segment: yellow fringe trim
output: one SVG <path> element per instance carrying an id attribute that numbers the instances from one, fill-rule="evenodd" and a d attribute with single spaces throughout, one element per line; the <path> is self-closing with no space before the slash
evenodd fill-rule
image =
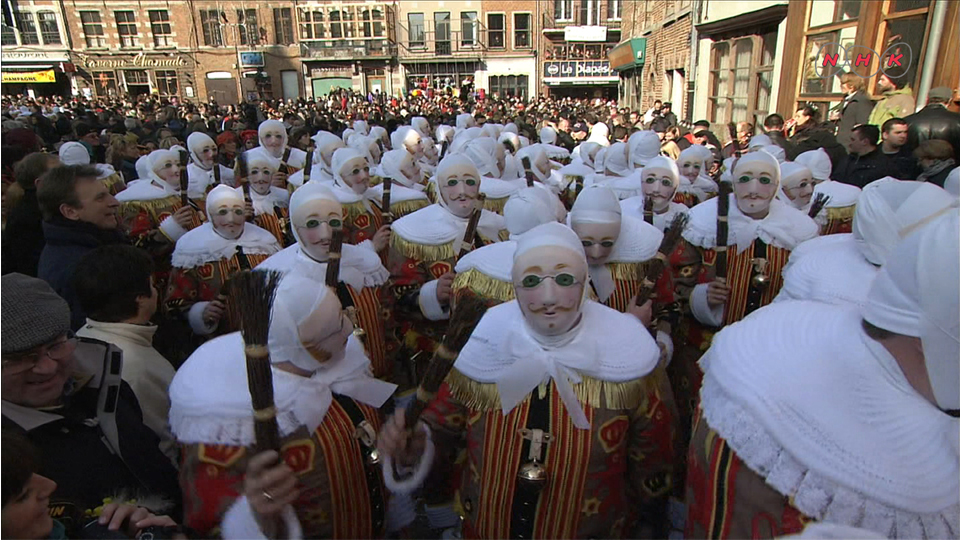
<path id="1" fill-rule="evenodd" d="M 140 200 L 128 201 L 121 203 L 121 208 L 143 208 L 155 214 L 160 210 L 169 210 L 175 205 L 179 205 L 180 197 L 175 195 L 174 195 L 163 198 L 148 200 Z"/>
<path id="2" fill-rule="evenodd" d="M 848 220 L 853 219 L 857 205 L 855 205 L 836 208 L 826 208 L 826 213 L 828 220 Z"/>
<path id="3" fill-rule="evenodd" d="M 651 376 L 624 382 L 610 382 L 582 376 L 583 381 L 572 386 L 579 401 L 592 407 L 616 410 L 634 410 L 644 403 L 645 399 L 655 382 Z M 447 377 L 446 381 L 455 399 L 468 408 L 476 410 L 500 410 L 502 406 L 496 384 L 490 383 L 481 383 L 469 378 L 454 368 Z"/>
<path id="4" fill-rule="evenodd" d="M 486 198 L 484 204 L 484 209 L 498 214 L 503 215 L 503 211 L 506 203 L 509 197 L 503 197 L 505 198 L 494 199 Z"/>
<path id="5" fill-rule="evenodd" d="M 644 276 L 644 263 L 611 263 L 607 265 L 611 272 L 612 278 L 620 280 L 640 281 Z"/>
<path id="6" fill-rule="evenodd" d="M 467 288 L 471 290 L 479 296 L 501 302 L 507 302 L 515 299 L 515 291 L 512 283 L 508 282 L 504 282 L 484 274 L 476 269 L 471 269 L 465 272 L 457 274 L 453 282 L 452 287 L 455 292 L 462 289 Z"/>
<path id="7" fill-rule="evenodd" d="M 383 182 L 383 178 L 381 176 L 375 175 L 371 175 L 369 181 L 369 186 L 372 187 L 380 184 Z"/>
<path id="8" fill-rule="evenodd" d="M 342 204 L 345 213 L 345 217 L 349 223 L 354 223 L 356 219 L 363 215 L 367 215 L 369 213 L 359 200 L 358 202 Z M 373 216 L 370 216 L 372 224 Z"/>
<path id="9" fill-rule="evenodd" d="M 438 195 L 436 186 L 433 182 L 429 182 L 426 184 L 426 188 L 425 192 L 428 198 L 431 203 L 436 203 L 438 199 Z"/>
<path id="10" fill-rule="evenodd" d="M 391 247 L 396 250 L 402 255 L 420 262 L 436 262 L 454 258 L 456 255 L 453 250 L 453 242 L 437 245 L 427 245 L 416 243 L 403 239 L 396 233 L 391 236 Z"/>
<path id="11" fill-rule="evenodd" d="M 400 202 L 391 202 L 391 205 L 390 209 L 393 214 L 395 219 L 399 219 L 399 218 L 414 212 L 431 204 L 428 200 L 422 199 L 412 199 Z"/>
<path id="12" fill-rule="evenodd" d="M 510 236 L 509 230 L 505 229 L 501 229 L 498 235 L 500 240 L 501 241 L 505 241 L 509 240 L 509 236 Z"/>

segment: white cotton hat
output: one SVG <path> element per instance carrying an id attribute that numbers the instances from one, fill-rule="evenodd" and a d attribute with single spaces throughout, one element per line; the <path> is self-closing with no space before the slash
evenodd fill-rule
<path id="1" fill-rule="evenodd" d="M 387 132 L 385 128 L 381 126 L 371 126 L 369 135 L 379 140 L 389 139 L 387 136 Z"/>
<path id="2" fill-rule="evenodd" d="M 650 160 L 660 155 L 661 143 L 658 135 L 652 131 L 647 130 L 637 132 L 631 135 L 628 140 L 627 156 L 630 164 L 633 168 L 639 168 L 643 166 Z"/>
<path id="3" fill-rule="evenodd" d="M 391 146 L 395 149 L 401 149 L 405 148 L 405 143 L 414 141 L 421 138 L 420 134 L 410 126 L 401 126 L 391 135 Z"/>
<path id="4" fill-rule="evenodd" d="M 337 182 L 345 186 L 341 169 L 350 161 L 356 158 L 360 158 L 366 161 L 366 157 L 360 152 L 354 148 L 338 148 L 334 153 L 331 162 L 331 167 L 334 178 Z"/>
<path id="5" fill-rule="evenodd" d="M 510 234 L 511 239 L 515 239 L 537 226 L 545 223 L 556 222 L 556 212 L 553 204 L 547 197 L 552 195 L 546 190 L 535 187 L 526 187 L 510 196 L 504 207 L 503 213 L 506 226 Z"/>
<path id="6" fill-rule="evenodd" d="M 169 150 L 174 152 L 177 156 L 178 161 L 179 161 L 181 153 L 184 152 L 189 152 L 186 148 L 181 145 L 172 145 L 169 149 Z"/>
<path id="7" fill-rule="evenodd" d="M 271 119 L 262 122 L 258 128 L 258 139 L 261 147 L 265 147 L 263 139 L 265 132 L 272 129 L 279 131 L 282 135 L 283 143 L 281 147 L 282 148 L 286 147 L 288 143 L 288 136 L 284 124 L 278 120 Z M 281 158 L 281 155 L 278 155 L 274 158 Z"/>
<path id="8" fill-rule="evenodd" d="M 592 168 L 595 166 L 595 158 L 597 154 L 602 148 L 598 143 L 589 141 L 579 144 L 579 154 L 582 162 L 585 165 Z M 628 153 L 629 151 L 629 142 L 628 144 Z"/>
<path id="9" fill-rule="evenodd" d="M 700 161 L 702 168 L 705 164 L 704 163 L 705 154 L 698 149 L 704 148 L 708 152 L 710 151 L 701 145 L 692 145 L 681 151 L 676 162 L 682 163 L 689 160 Z"/>
<path id="10" fill-rule="evenodd" d="M 456 120 L 456 129 L 459 130 L 467 129 L 476 125 L 476 121 L 472 115 L 468 113 L 462 113 L 457 115 Z"/>
<path id="11" fill-rule="evenodd" d="M 627 154 L 627 144 L 618 142 L 606 148 L 604 163 L 604 169 L 609 171 L 621 177 L 628 177 L 633 171 L 628 161 Z"/>
<path id="12" fill-rule="evenodd" d="M 327 295 L 331 293 L 330 289 L 319 281 L 292 273 L 286 273 L 278 287 L 272 310 L 268 341 L 271 362 L 276 363 L 289 361 L 298 368 L 311 372 L 321 369 L 322 365 L 304 347 L 299 335 L 299 325 L 316 310 Z"/>
<path id="13" fill-rule="evenodd" d="M 481 128 L 481 135 L 487 137 L 491 138 L 496 141 L 499 136 L 500 132 L 496 124 L 490 123 L 485 123 Z"/>
<path id="14" fill-rule="evenodd" d="M 405 185 L 410 182 L 401 171 L 405 159 L 413 159 L 411 155 L 404 149 L 396 149 L 385 152 L 381 158 L 380 169 L 384 176 L 390 178 L 394 181 Z"/>
<path id="15" fill-rule="evenodd" d="M 435 139 L 439 142 L 445 141 L 452 142 L 455 134 L 455 130 L 452 126 L 444 125 L 438 125 L 435 131 Z"/>
<path id="16" fill-rule="evenodd" d="M 945 410 L 960 409 L 960 279 L 960 257 L 960 211 L 952 209 L 929 225 L 906 237 L 893 252 L 887 263 L 880 270 L 872 285 L 865 305 L 860 309 L 864 320 L 879 328 L 898 334 L 920 338 L 927 372 L 937 406 Z"/>
<path id="17" fill-rule="evenodd" d="M 138 179 L 149 179 L 151 175 L 151 160 L 149 155 L 143 155 L 137 159 L 135 164 L 135 168 L 137 172 Z"/>
<path id="18" fill-rule="evenodd" d="M 325 145 L 329 145 L 335 141 L 343 144 L 342 139 L 334 134 L 327 131 L 319 131 L 310 138 L 314 141 L 318 151 L 320 151 Z"/>
<path id="19" fill-rule="evenodd" d="M 769 146 L 774 144 L 772 140 L 768 135 L 762 134 L 758 134 L 753 136 L 748 144 L 748 149 L 751 149 L 757 147 Z"/>
<path id="20" fill-rule="evenodd" d="M 519 130 L 517 125 L 515 123 L 511 122 L 505 125 L 503 131 L 505 132 L 509 132 L 517 134 L 519 134 Z"/>
<path id="21" fill-rule="evenodd" d="M 262 153 L 258 152 L 248 152 L 246 155 L 246 163 L 248 172 L 255 167 L 261 167 L 265 166 L 272 171 L 272 173 L 277 171 L 279 167 L 279 163 L 275 163 Z"/>
<path id="22" fill-rule="evenodd" d="M 481 175 L 494 178 L 500 178 L 500 173 L 495 153 L 496 140 L 487 137 L 481 137 L 472 140 L 466 143 L 459 153 L 469 158 L 477 168 Z"/>
<path id="23" fill-rule="evenodd" d="M 149 164 L 150 176 L 160 180 L 159 175 L 155 174 L 159 165 L 171 159 L 179 164 L 180 160 L 178 152 L 172 148 L 170 149 L 161 149 L 155 150 L 148 155 L 149 159 Z"/>
<path id="24" fill-rule="evenodd" d="M 772 144 L 768 145 L 760 146 L 760 150 L 768 153 L 773 156 L 777 159 L 779 163 L 784 163 L 786 160 L 786 155 L 784 149 L 777 145 Z"/>
<path id="25" fill-rule="evenodd" d="M 545 148 L 539 144 L 533 144 L 535 145 L 524 146 L 516 154 L 517 159 L 521 160 L 525 157 L 529 159 L 531 163 L 531 171 L 537 179 L 546 183 L 549 173 L 545 176 L 535 164 L 548 160 Z"/>
<path id="26" fill-rule="evenodd" d="M 421 116 L 416 116 L 411 119 L 410 124 L 412 128 L 418 132 L 422 137 L 427 137 L 431 134 L 429 122 L 425 117 Z"/>
<path id="27" fill-rule="evenodd" d="M 587 265 L 586 255 L 580 239 L 572 229 L 562 224 L 555 222 L 549 222 L 535 227 L 520 236 L 517 240 L 517 248 L 514 255 L 514 263 L 524 254 L 533 249 L 546 246 L 563 248 L 572 252 L 582 260 L 585 269 Z"/>
<path id="28" fill-rule="evenodd" d="M 757 162 L 761 162 L 770 166 L 774 170 L 773 179 L 779 189 L 780 175 L 780 163 L 775 156 L 770 153 L 761 150 L 747 153 L 737 160 L 734 170 L 732 173 L 732 178 L 738 176 L 736 171 L 746 166 Z"/>
<path id="29" fill-rule="evenodd" d="M 215 211 L 229 202 L 238 203 L 244 206 L 244 197 L 241 188 L 233 188 L 225 184 L 219 184 L 210 191 L 207 195 L 205 205 L 206 212 L 208 216 L 214 215 Z"/>
<path id="30" fill-rule="evenodd" d="M 679 169 L 676 162 L 671 158 L 664 156 L 658 156 L 650 161 L 643 167 L 641 175 L 653 170 L 658 170 L 667 172 L 672 178 L 675 185 L 679 182 Z"/>
<path id="31" fill-rule="evenodd" d="M 779 199 L 795 208 L 800 208 L 786 194 L 784 190 L 796 187 L 796 183 L 805 177 L 812 177 L 811 171 L 804 165 L 794 162 L 789 161 L 780 164 L 780 174 Z"/>
<path id="32" fill-rule="evenodd" d="M 343 132 L 341 138 L 344 144 L 348 145 L 352 137 L 357 134 L 356 130 L 350 128 L 346 128 Z"/>
<path id="33" fill-rule="evenodd" d="M 549 126 L 545 126 L 540 130 L 539 134 L 540 142 L 546 144 L 551 144 L 555 145 L 557 141 L 557 131 L 553 128 Z"/>
<path id="34" fill-rule="evenodd" d="M 78 142 L 71 142 L 63 143 L 58 152 L 60 161 L 65 165 L 85 165 L 91 162 L 89 153 L 84 145 Z"/>
<path id="35" fill-rule="evenodd" d="M 353 122 L 353 127 L 354 131 L 362 135 L 366 136 L 369 132 L 369 126 L 367 122 L 363 120 L 357 120 Z"/>
<path id="36" fill-rule="evenodd" d="M 890 177 L 884 177 L 865 186 L 858 201 L 853 220 L 852 229 L 853 236 L 864 258 L 874 265 L 882 265 L 886 263 L 890 254 L 903 237 L 932 220 L 934 216 L 938 216 L 957 204 L 957 199 L 952 197 L 944 190 L 933 184 L 923 182 L 903 181 Z"/>
<path id="37" fill-rule="evenodd" d="M 507 142 L 512 146 L 512 150 L 508 152 L 512 155 L 517 153 L 521 146 L 520 140 L 518 135 L 514 133 L 503 131 L 497 141 L 504 145 L 505 149 L 507 149 Z"/>
<path id="38" fill-rule="evenodd" d="M 187 146 L 194 163 L 200 166 L 201 160 L 198 153 L 205 144 L 212 144 L 216 147 L 215 141 L 205 133 L 197 131 L 190 134 L 187 139 Z"/>
<path id="39" fill-rule="evenodd" d="M 622 212 L 618 197 L 610 188 L 594 184 L 583 189 L 578 197 L 571 210 L 569 216 L 571 223 L 608 224 L 620 223 L 622 218 Z"/>
<path id="40" fill-rule="evenodd" d="M 372 168 L 379 164 L 373 159 L 372 147 L 376 145 L 376 138 L 369 136 L 361 135 L 358 133 L 352 137 L 348 146 L 349 147 L 355 149 L 362 154 Z"/>
<path id="41" fill-rule="evenodd" d="M 812 173 L 815 180 L 819 182 L 829 180 L 832 172 L 832 165 L 829 156 L 823 148 L 804 152 L 798 155 L 794 161 L 808 167 Z"/>

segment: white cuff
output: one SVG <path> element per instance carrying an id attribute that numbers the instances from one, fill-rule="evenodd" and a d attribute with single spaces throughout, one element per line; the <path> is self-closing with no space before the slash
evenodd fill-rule
<path id="1" fill-rule="evenodd" d="M 171 215 L 165 218 L 161 223 L 159 227 L 161 232 L 175 243 L 176 241 L 188 231 L 178 224 Z"/>
<path id="2" fill-rule="evenodd" d="M 367 249 L 368 249 L 373 252 L 376 253 L 375 247 L 374 246 L 372 240 L 368 239 L 364 240 L 355 246 Z"/>
<path id="3" fill-rule="evenodd" d="M 415 468 L 413 473 L 407 478 L 403 480 L 396 479 L 394 465 L 391 456 L 385 454 L 383 462 L 383 472 L 384 484 L 392 493 L 399 494 L 407 494 L 411 493 L 420 487 L 432 468 L 435 454 L 435 447 L 432 441 L 431 430 L 424 424 L 420 424 L 426 436 L 426 446 L 424 452 Z"/>
<path id="4" fill-rule="evenodd" d="M 411 524 L 417 518 L 417 504 L 411 494 L 392 493 L 387 504 L 386 521 L 386 528 L 388 532 L 393 532 L 401 530 Z"/>
<path id="5" fill-rule="evenodd" d="M 428 319 L 432 321 L 446 320 L 450 317 L 449 306 L 445 308 L 441 306 L 437 296 L 438 280 L 433 280 L 426 283 L 421 287 L 418 301 L 422 314 Z"/>
<path id="6" fill-rule="evenodd" d="M 246 497 L 242 496 L 234 502 L 224 516 L 221 525 L 221 533 L 224 540 L 239 539 L 267 539 L 266 535 L 260 528 L 253 511 Z M 298 540 L 303 538 L 301 525 L 292 507 L 288 505 L 282 510 L 282 518 L 286 527 L 284 539 L 291 540 Z"/>
<path id="7" fill-rule="evenodd" d="M 722 325 L 723 319 L 723 304 L 714 308 L 710 307 L 707 300 L 707 294 L 708 284 L 698 284 L 694 288 L 690 296 L 690 303 L 691 311 L 695 318 L 701 323 L 708 326 L 718 327 Z"/>
<path id="8" fill-rule="evenodd" d="M 659 346 L 660 344 L 665 352 L 666 358 L 664 366 L 668 366 L 671 362 L 674 351 L 674 345 L 671 336 L 665 332 L 658 330 L 656 334 L 656 341 Z"/>
<path id="9" fill-rule="evenodd" d="M 195 334 L 202 336 L 207 336 L 213 333 L 216 329 L 218 325 L 208 325 L 203 319 L 203 311 L 210 302 L 202 301 L 194 304 L 188 309 L 187 317 L 191 328 Z"/>

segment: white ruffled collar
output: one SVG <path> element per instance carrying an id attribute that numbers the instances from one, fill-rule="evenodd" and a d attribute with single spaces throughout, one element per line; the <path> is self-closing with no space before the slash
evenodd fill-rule
<path id="1" fill-rule="evenodd" d="M 409 214 L 394 222 L 391 227 L 392 233 L 409 242 L 426 245 L 442 245 L 462 239 L 469 219 L 455 216 L 437 202 L 426 207 Z M 499 237 L 500 231 L 505 229 L 505 224 L 502 216 L 483 209 L 477 229 L 488 239 L 496 241 Z"/>
<path id="2" fill-rule="evenodd" d="M 488 199 L 499 199 L 506 198 L 520 190 L 526 187 L 526 181 L 522 179 L 506 180 L 484 176 L 481 180 L 480 185 L 480 192 L 486 195 Z"/>
<path id="3" fill-rule="evenodd" d="M 243 232 L 239 238 L 232 240 L 222 237 L 215 231 L 211 222 L 206 222 L 183 235 L 177 242 L 172 258 L 172 265 L 177 268 L 193 268 L 206 263 L 223 259 L 228 259 L 234 256 L 238 246 L 242 247 L 246 255 L 270 255 L 279 251 L 280 247 L 273 234 L 251 223 L 245 223 Z"/>
<path id="4" fill-rule="evenodd" d="M 744 251 L 758 238 L 775 247 L 791 250 L 804 241 L 817 236 L 818 230 L 816 223 L 805 214 L 775 198 L 771 202 L 768 215 L 761 220 L 755 220 L 742 213 L 736 203 L 735 196 L 731 193 L 728 218 L 728 245 L 736 245 L 739 253 Z M 712 198 L 697 205 L 689 211 L 690 221 L 682 236 L 692 244 L 705 249 L 713 249 L 716 245 L 717 199 Z"/>
<path id="5" fill-rule="evenodd" d="M 249 446 L 255 442 L 252 404 L 248 388 L 242 336 L 237 332 L 216 338 L 204 344 L 180 367 L 170 387 L 170 422 L 172 432 L 181 443 L 192 444 L 198 443 Z M 348 341 L 345 357 L 335 365 L 321 368 L 310 377 L 303 377 L 276 369 L 272 369 L 275 405 L 281 436 L 286 436 L 303 426 L 311 433 L 321 424 L 335 394 L 345 395 L 374 407 L 379 407 L 395 392 L 396 386 L 373 378 L 370 372 L 370 365 L 362 346 L 354 337 Z"/>
<path id="6" fill-rule="evenodd" d="M 393 183 L 391 186 L 391 204 L 396 203 L 413 200 L 430 200 L 425 192 L 426 188 L 419 184 L 413 184 L 413 189 L 401 184 Z M 376 200 L 379 206 L 381 205 L 383 196 L 383 183 L 371 187 L 368 191 L 373 199 Z"/>
<path id="7" fill-rule="evenodd" d="M 513 259 L 518 243 L 514 240 L 509 240 L 494 243 L 472 251 L 463 257 L 459 259 L 455 268 L 456 273 L 461 273 L 474 269 L 490 277 L 503 282 L 512 283 L 512 273 Z"/>
<path id="8" fill-rule="evenodd" d="M 826 205 L 827 208 L 841 208 L 856 205 L 862 190 L 858 187 L 831 180 L 827 180 L 816 184 L 814 189 L 815 193 L 823 193 L 830 197 Z"/>
<path id="9" fill-rule="evenodd" d="M 504 414 L 508 413 L 542 382 L 553 380 L 575 425 L 583 429 L 589 428 L 581 406 L 576 400 L 571 385 L 580 382 L 582 376 L 613 382 L 623 382 L 643 377 L 656 367 L 659 357 L 659 348 L 635 317 L 621 313 L 589 300 L 584 300 L 580 324 L 571 341 L 559 347 L 545 347 L 529 334 L 518 301 L 514 300 L 489 308 L 458 357 L 455 366 L 463 375 L 478 382 L 497 384 Z"/>
<path id="10" fill-rule="evenodd" d="M 273 214 L 275 211 L 274 206 L 287 207 L 290 195 L 287 190 L 275 186 L 271 186 L 269 194 L 262 195 L 250 188 L 250 196 L 254 209 L 256 215 L 267 214 Z"/>
<path id="11" fill-rule="evenodd" d="M 811 300 L 836 305 L 851 305 L 860 306 L 864 304 L 871 285 L 879 269 L 864 258 L 852 234 L 833 234 L 815 238 L 803 243 L 799 249 L 792 252 L 788 263 L 782 272 L 783 278 L 783 285 L 777 299 Z"/>
<path id="12" fill-rule="evenodd" d="M 383 265 L 378 255 L 370 249 L 349 244 L 343 244 L 341 253 L 340 274 L 339 279 L 357 291 L 365 287 L 376 287 L 382 285 L 389 277 L 389 272 Z M 322 282 L 325 280 L 327 263 L 316 261 L 304 252 L 298 243 L 292 245 L 273 255 L 259 265 L 257 269 L 275 270 L 285 273 L 289 272 Z"/>
<path id="13" fill-rule="evenodd" d="M 960 421 L 936 409 L 910 386 L 891 355 L 861 331 L 858 311 L 810 302 L 775 303 L 717 335 L 712 346 L 700 363 L 705 375 L 701 395 L 705 418 L 744 463 L 790 500 L 801 512 L 815 519 L 871 529 L 892 538 L 955 538 L 960 530 Z"/>
<path id="14" fill-rule="evenodd" d="M 139 179 L 127 184 L 127 187 L 116 195 L 116 199 L 120 202 L 142 201 L 155 200 L 180 195 L 180 190 L 171 186 L 165 182 L 160 182 L 149 178 L 147 179 Z"/>
<path id="15" fill-rule="evenodd" d="M 619 236 L 606 263 L 640 263 L 649 260 L 655 256 L 663 239 L 663 233 L 654 226 L 647 223 L 641 219 L 631 216 L 622 216 Z"/>

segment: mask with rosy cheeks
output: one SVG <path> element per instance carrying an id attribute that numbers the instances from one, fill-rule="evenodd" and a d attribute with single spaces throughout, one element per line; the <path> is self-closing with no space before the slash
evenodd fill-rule
<path id="1" fill-rule="evenodd" d="M 227 239 L 234 240 L 238 238 L 242 235 L 246 218 L 245 213 L 245 206 L 243 201 L 231 200 L 227 200 L 222 204 L 218 205 L 210 215 L 210 219 L 215 230 L 219 235 Z"/>
<path id="2" fill-rule="evenodd" d="M 333 363 L 344 358 L 346 343 L 353 330 L 353 325 L 344 313 L 336 294 L 329 290 L 313 311 L 299 323 L 297 330 L 301 345 L 321 365 Z"/>
<path id="3" fill-rule="evenodd" d="M 579 320 L 587 273 L 582 257 L 565 248 L 556 246 L 543 246 L 533 248 L 516 258 L 513 265 L 512 278 L 517 300 L 526 322 L 533 331 L 544 336 L 555 336 L 563 334 L 573 328 Z"/>
<path id="4" fill-rule="evenodd" d="M 270 192 L 274 170 L 265 164 L 261 164 L 252 165 L 249 171 L 249 179 L 252 189 L 257 193 L 261 195 L 266 195 Z"/>
<path id="5" fill-rule="evenodd" d="M 681 174 L 692 182 L 696 180 L 703 168 L 703 164 L 702 160 L 691 158 L 687 159 L 684 159 L 678 162 Z"/>
<path id="6" fill-rule="evenodd" d="M 779 177 L 780 173 L 779 164 L 774 157 L 765 152 L 750 152 L 739 159 L 733 172 L 733 186 L 738 208 L 746 215 L 755 219 L 761 219 L 767 215 L 771 201 L 779 188 Z"/>
<path id="7" fill-rule="evenodd" d="M 180 166 L 178 160 L 172 157 L 165 157 L 154 166 L 154 170 L 161 180 L 174 187 L 179 188 L 180 183 Z"/>
<path id="8" fill-rule="evenodd" d="M 644 197 L 648 198 L 653 201 L 653 208 L 654 212 L 661 213 L 667 210 L 671 202 L 678 187 L 678 183 L 676 181 L 668 171 L 659 169 L 649 170 L 645 168 L 642 174 L 642 189 Z"/>
<path id="9" fill-rule="evenodd" d="M 422 172 L 416 160 L 409 156 L 409 154 L 404 157 L 400 172 L 404 175 L 406 179 L 415 184 L 421 184 L 423 180 Z"/>
<path id="10" fill-rule="evenodd" d="M 212 168 L 218 154 L 218 150 L 215 143 L 211 142 L 202 145 L 197 154 L 201 161 L 202 168 L 207 169 Z"/>
<path id="11" fill-rule="evenodd" d="M 440 193 L 450 212 L 461 218 L 469 217 L 474 208 L 480 189 L 480 179 L 476 169 L 462 166 L 450 167 L 443 178 L 438 178 Z"/>
<path id="12" fill-rule="evenodd" d="M 283 151 L 285 140 L 285 135 L 282 129 L 271 128 L 264 131 L 264 132 L 261 136 L 261 144 L 269 153 L 275 157 L 280 157 Z"/>
<path id="13" fill-rule="evenodd" d="M 811 171 L 807 168 L 792 162 L 786 162 L 781 167 L 781 190 L 793 206 L 797 208 L 804 208 L 811 200 L 814 193 L 814 188 L 816 184 L 813 179 Z"/>
<path id="14" fill-rule="evenodd" d="M 330 246 L 334 230 L 343 226 L 343 215 L 342 206 L 337 202 L 326 199 L 312 199 L 299 206 L 292 217 L 292 220 L 299 244 L 309 257 L 319 262 L 324 262 L 328 260 Z"/>
<path id="15" fill-rule="evenodd" d="M 419 158 L 423 157 L 423 151 L 422 142 L 420 136 L 414 132 L 410 132 L 413 133 L 404 139 L 404 145 L 408 152 L 412 154 L 415 158 Z"/>
<path id="16" fill-rule="evenodd" d="M 436 164 L 439 156 L 438 155 L 435 145 L 431 143 L 427 143 L 424 140 L 423 149 L 423 154 L 426 159 L 432 164 Z"/>
<path id="17" fill-rule="evenodd" d="M 596 266 L 605 263 L 611 254 L 620 233 L 620 223 L 589 223 L 577 222 L 574 217 L 570 226 L 580 239 L 587 257 L 588 264 Z"/>
<path id="18" fill-rule="evenodd" d="M 339 174 L 343 180 L 356 194 L 361 195 L 366 192 L 369 187 L 369 181 L 370 177 L 369 170 L 369 166 L 365 158 L 361 157 L 357 157 L 350 160 L 343 164 L 340 168 Z"/>

